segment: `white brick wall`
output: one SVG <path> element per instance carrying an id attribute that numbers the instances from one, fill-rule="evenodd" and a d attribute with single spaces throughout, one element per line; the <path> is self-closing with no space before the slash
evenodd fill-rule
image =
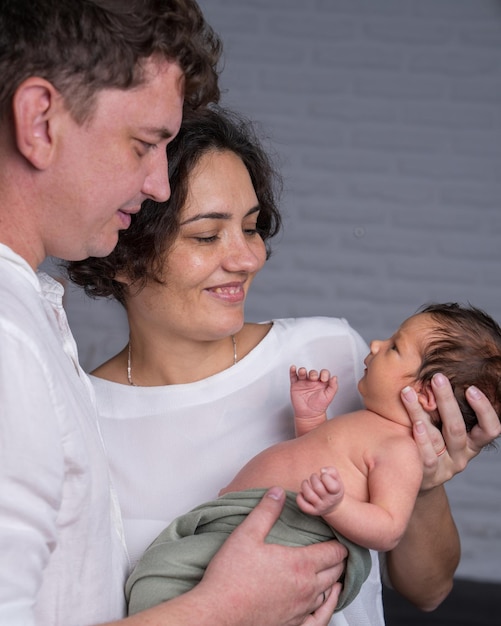
<path id="1" fill-rule="evenodd" d="M 238 109 L 259 122 L 282 165 L 286 190 L 283 200 L 285 231 L 263 273 L 257 278 L 248 305 L 248 319 L 325 314 L 345 317 L 368 339 L 387 336 L 406 317 L 427 300 L 455 300 L 483 307 L 501 323 L 501 41 L 501 3 L 495 0 L 199 0 L 203 11 L 225 42 L 225 67 L 222 75 L 223 103 Z M 460 576 L 501 581 L 501 453 L 485 452 L 448 488 L 463 542 L 463 556 L 459 572 Z M 90 368 L 110 356 L 126 342 L 123 315 L 118 307 L 87 302 L 73 293 L 67 302 L 84 363 Z"/>

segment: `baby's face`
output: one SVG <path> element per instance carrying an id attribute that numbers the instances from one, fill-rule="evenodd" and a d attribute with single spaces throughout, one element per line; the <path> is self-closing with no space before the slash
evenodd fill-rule
<path id="1" fill-rule="evenodd" d="M 404 322 L 393 336 L 385 340 L 375 340 L 371 342 L 369 354 L 364 361 L 366 368 L 363 376 L 358 385 L 359 390 L 364 399 L 365 407 L 380 414 L 386 415 L 391 412 L 396 402 L 401 409 L 400 392 L 404 387 L 415 382 L 416 375 L 421 365 L 424 349 L 430 339 L 434 328 L 430 314 L 418 314 L 409 318 Z"/>

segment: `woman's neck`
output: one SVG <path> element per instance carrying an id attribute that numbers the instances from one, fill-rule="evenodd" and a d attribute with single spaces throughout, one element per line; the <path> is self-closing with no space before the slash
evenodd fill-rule
<path id="1" fill-rule="evenodd" d="M 239 332 L 215 341 L 191 341 L 177 339 L 163 339 L 157 335 L 145 335 L 131 330 L 129 343 L 120 353 L 92 372 L 96 376 L 118 383 L 139 386 L 159 386 L 190 383 L 205 379 L 232 367 L 258 345 L 271 328 L 271 324 L 246 324 Z"/>
<path id="2" fill-rule="evenodd" d="M 157 343 L 154 350 L 134 341 L 133 336 L 130 337 L 127 349 L 127 380 L 129 385 L 138 386 L 156 386 L 188 383 L 207 378 L 236 364 L 238 360 L 238 346 L 236 336 L 232 335 L 216 342 L 207 342 L 197 344 L 189 343 L 184 350 L 174 352 L 172 341 L 163 351 Z M 134 345 L 138 346 L 137 355 L 133 350 Z"/>

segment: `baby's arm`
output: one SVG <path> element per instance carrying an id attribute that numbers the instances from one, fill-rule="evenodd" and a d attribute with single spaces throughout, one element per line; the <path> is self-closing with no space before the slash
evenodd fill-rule
<path id="1" fill-rule="evenodd" d="M 291 397 L 295 418 L 295 431 L 297 437 L 307 433 L 326 421 L 326 409 L 332 401 L 337 391 L 337 376 L 331 376 L 327 368 L 319 371 L 313 370 L 308 371 L 303 367 L 297 369 L 293 364 L 290 369 Z"/>
<path id="2" fill-rule="evenodd" d="M 411 440 L 411 446 L 397 444 L 393 450 L 391 446 L 383 451 L 382 457 L 372 459 L 369 467 L 368 484 L 369 501 L 363 501 L 345 492 L 338 474 L 331 467 L 321 471 L 320 475 L 313 475 L 309 481 L 303 481 L 297 500 L 299 508 L 307 514 L 320 515 L 333 528 L 352 541 L 367 548 L 382 551 L 392 550 L 398 543 L 404 534 L 414 506 L 422 475 L 416 448 Z"/>

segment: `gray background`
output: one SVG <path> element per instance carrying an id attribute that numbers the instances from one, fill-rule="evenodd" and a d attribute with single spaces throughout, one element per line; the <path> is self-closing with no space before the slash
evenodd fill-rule
<path id="1" fill-rule="evenodd" d="M 225 43 L 222 104 L 234 107 L 259 123 L 266 143 L 276 154 L 286 181 L 283 200 L 285 231 L 274 246 L 275 253 L 255 283 L 246 308 L 250 320 L 319 314 L 346 317 L 366 340 L 389 336 L 400 322 L 424 302 L 453 300 L 482 306 L 501 323 L 501 207 L 501 2 L 494 0 L 199 0 L 202 9 Z M 501 452 L 487 450 L 447 487 L 464 546 L 458 576 L 501 582 Z M 117 304 L 91 301 L 71 289 L 65 301 L 84 365 L 88 370 L 120 350 L 127 341 L 124 314 Z"/>

